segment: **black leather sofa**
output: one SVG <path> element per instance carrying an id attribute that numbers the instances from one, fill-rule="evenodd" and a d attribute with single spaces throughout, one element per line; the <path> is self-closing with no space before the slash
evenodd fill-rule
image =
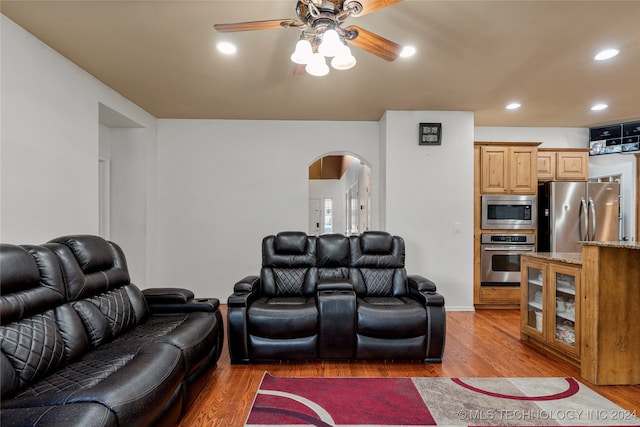
<path id="1" fill-rule="evenodd" d="M 358 236 L 331 234 L 314 237 L 301 232 L 285 232 L 265 237 L 262 243 L 262 267 L 259 276 L 248 276 L 234 284 L 234 291 L 228 300 L 227 326 L 231 363 L 240 363 L 267 360 L 319 359 L 356 360 L 364 359 L 411 360 L 440 363 L 444 352 L 446 317 L 443 298 L 437 291 L 435 283 L 421 276 L 407 274 L 405 268 L 405 248 L 403 239 L 385 232 L 371 231 Z"/>
<path id="2" fill-rule="evenodd" d="M 207 375 L 220 357 L 224 336 L 219 301 L 215 299 L 195 299 L 191 291 L 183 289 L 149 289 L 142 291 L 131 283 L 124 255 L 118 245 L 95 236 L 78 235 L 63 237 L 39 246 L 2 244 L 0 248 L 0 295 L 1 389 L 2 397 L 0 419 L 1 426 L 174 426 L 205 385 Z"/>

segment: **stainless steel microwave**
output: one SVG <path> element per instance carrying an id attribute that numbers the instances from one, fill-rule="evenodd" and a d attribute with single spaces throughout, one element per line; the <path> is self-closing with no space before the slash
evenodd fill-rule
<path id="1" fill-rule="evenodd" d="M 481 196 L 481 229 L 514 229 L 518 230 L 527 229 L 535 229 L 537 222 L 537 196 L 502 195 L 498 196 Z"/>

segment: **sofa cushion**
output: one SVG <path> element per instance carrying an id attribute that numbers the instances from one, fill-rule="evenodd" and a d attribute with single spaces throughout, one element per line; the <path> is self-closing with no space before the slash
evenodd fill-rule
<path id="1" fill-rule="evenodd" d="M 362 267 L 379 268 L 404 268 L 405 254 L 404 240 L 398 236 L 392 236 L 388 233 L 371 231 L 365 232 L 360 236 L 350 236 L 351 263 L 351 267 L 358 268 Z"/>
<path id="2" fill-rule="evenodd" d="M 65 302 L 62 277 L 54 255 L 45 248 L 27 246 L 23 247 L 3 244 L 0 248 L 0 268 L 2 275 L 0 302 L 0 312 L 3 320 L 0 330 L 2 397 L 10 396 L 22 388 L 47 376 L 86 349 L 86 338 L 81 323 L 75 322 L 79 330 L 73 330 L 73 320 L 69 320 L 70 308 Z M 23 286 L 18 284 L 24 279 Z"/>
<path id="3" fill-rule="evenodd" d="M 277 339 L 306 337 L 316 335 L 318 327 L 318 312 L 314 298 L 297 297 L 277 298 L 262 297 L 256 300 L 247 310 L 248 333 L 253 335 Z"/>
<path id="4" fill-rule="evenodd" d="M 357 299 L 357 333 L 371 337 L 384 338 L 406 338 L 426 335 L 427 330 L 427 317 L 425 308 L 416 300 L 406 297 L 397 298 L 395 297 L 377 298 L 361 297 Z"/>
<path id="5" fill-rule="evenodd" d="M 74 425 L 85 427 L 118 427 L 116 416 L 107 408 L 103 404 L 88 402 L 53 406 L 45 406 L 3 409 L 1 415 L 2 427 L 22 427 L 26 426 L 35 427 L 49 427 L 55 425 L 69 425 L 72 419 Z"/>
<path id="6" fill-rule="evenodd" d="M 322 235 L 317 238 L 317 256 L 318 280 L 335 280 L 340 279 L 347 280 L 349 276 L 350 256 L 349 241 L 346 236 L 337 234 Z"/>
<path id="7" fill-rule="evenodd" d="M 44 245 L 52 250 L 58 258 L 61 265 L 66 285 L 68 299 L 72 301 L 88 297 L 126 285 L 130 283 L 130 279 L 124 255 L 120 247 L 97 236 L 74 235 L 57 238 Z"/>
<path id="8" fill-rule="evenodd" d="M 281 232 L 276 235 L 275 240 L 275 249 L 276 253 L 284 255 L 301 255 L 305 253 L 307 244 L 307 235 L 302 232 Z"/>
<path id="9" fill-rule="evenodd" d="M 362 234 L 359 239 L 361 248 L 363 254 L 378 255 L 391 253 L 393 242 L 393 238 L 389 233 L 374 231 L 369 231 Z"/>
<path id="10" fill-rule="evenodd" d="M 44 380 L 22 390 L 15 398 L 3 401 L 3 409 L 30 406 L 63 405 L 87 402 L 99 403 L 108 408 L 115 414 L 119 425 L 149 425 L 163 408 L 173 399 L 175 391 L 180 389 L 180 384 L 185 375 L 181 352 L 175 346 L 158 343 L 144 345 L 134 350 L 111 344 L 88 353 L 80 360 L 55 372 Z"/>
<path id="11" fill-rule="evenodd" d="M 64 284 L 56 257 L 51 251 L 40 247 L 3 244 L 0 247 L 0 317 L 3 325 L 37 313 L 52 309 L 65 302 L 65 295 Z"/>

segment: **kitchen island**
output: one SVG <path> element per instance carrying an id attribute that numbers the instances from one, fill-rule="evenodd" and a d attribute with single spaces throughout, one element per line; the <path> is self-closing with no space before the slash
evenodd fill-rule
<path id="1" fill-rule="evenodd" d="M 640 384 L 640 278 L 640 245 L 636 242 L 582 242 L 582 253 L 531 253 L 522 256 L 521 268 L 521 337 L 579 366 L 583 378 L 597 385 Z"/>

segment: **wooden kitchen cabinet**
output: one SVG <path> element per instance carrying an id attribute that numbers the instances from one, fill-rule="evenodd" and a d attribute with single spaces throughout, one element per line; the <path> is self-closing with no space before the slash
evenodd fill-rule
<path id="1" fill-rule="evenodd" d="M 640 293 L 637 288 L 640 283 L 640 242 L 604 242 L 591 241 L 582 243 L 582 253 L 533 253 L 521 256 L 521 339 L 536 345 L 580 367 L 581 377 L 596 385 L 640 385 L 640 365 L 638 356 L 640 352 L 640 310 Z"/>
<path id="2" fill-rule="evenodd" d="M 559 149 L 539 148 L 537 156 L 537 179 L 540 181 L 588 181 L 588 149 Z"/>
<path id="3" fill-rule="evenodd" d="M 516 194 L 521 195 L 536 194 L 537 186 L 537 147 L 538 143 L 488 143 L 480 146 L 481 183 L 480 190 L 482 194 Z"/>
<path id="4" fill-rule="evenodd" d="M 556 172 L 555 173 L 556 163 L 556 152 L 542 149 L 539 149 L 538 153 L 537 162 L 537 177 L 538 181 L 551 181 L 555 180 Z"/>
<path id="5" fill-rule="evenodd" d="M 534 259 L 523 255 L 521 263 L 521 332 L 523 339 L 531 341 L 572 362 L 576 365 L 580 363 L 580 294 L 581 266 L 559 261 Z"/>

